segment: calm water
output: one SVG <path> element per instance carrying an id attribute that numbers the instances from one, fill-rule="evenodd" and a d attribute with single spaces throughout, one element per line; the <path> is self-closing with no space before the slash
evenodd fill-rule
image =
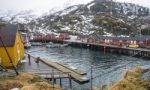
<path id="1" fill-rule="evenodd" d="M 104 53 L 100 51 L 95 51 L 87 49 L 77 48 L 70 47 L 58 48 L 47 48 L 49 49 L 42 47 L 33 47 L 30 49 L 26 51 L 33 55 L 39 57 L 46 58 L 52 61 L 59 62 L 63 62 L 78 68 L 87 72 L 89 79 L 91 76 L 91 66 L 93 66 L 93 81 L 93 87 L 99 87 L 103 85 L 109 85 L 121 79 L 125 73 L 126 70 L 135 68 L 137 66 L 148 66 L 150 63 L 150 61 L 148 60 L 144 60 L 140 58 L 136 58 L 127 56 L 119 55 L 108 53 Z M 73 89 L 76 90 L 85 90 L 88 88 L 90 88 L 90 82 L 85 84 L 83 84 L 81 85 L 75 82 L 73 82 Z M 69 87 L 68 82 L 68 80 L 63 80 L 63 86 L 65 87 Z"/>

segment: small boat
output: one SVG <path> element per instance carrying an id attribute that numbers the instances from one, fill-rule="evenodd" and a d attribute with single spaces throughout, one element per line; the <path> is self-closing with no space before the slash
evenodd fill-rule
<path id="1" fill-rule="evenodd" d="M 45 46 L 48 48 L 57 48 L 62 46 L 59 44 L 50 44 Z"/>
<path id="2" fill-rule="evenodd" d="M 54 43 L 46 45 L 47 48 L 54 48 L 65 47 L 69 45 L 70 44 L 52 44 Z"/>
<path id="3" fill-rule="evenodd" d="M 42 43 L 37 42 L 33 42 L 32 41 L 31 46 L 42 46 Z"/>
<path id="4" fill-rule="evenodd" d="M 30 42 L 26 42 L 24 45 L 25 48 L 30 48 L 31 47 L 31 43 Z"/>
<path id="5" fill-rule="evenodd" d="M 139 48 L 139 45 L 135 44 L 132 44 L 128 46 L 131 48 Z"/>

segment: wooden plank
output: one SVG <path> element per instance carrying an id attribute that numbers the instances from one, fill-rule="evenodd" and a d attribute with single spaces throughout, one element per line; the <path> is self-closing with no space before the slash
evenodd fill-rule
<path id="1" fill-rule="evenodd" d="M 69 78 L 68 75 L 53 75 L 55 76 L 42 74 L 40 75 L 38 74 L 40 77 L 50 79 L 56 79 L 65 78 Z"/>
<path id="2" fill-rule="evenodd" d="M 81 75 L 85 75 L 88 74 L 84 71 L 82 71 L 78 69 L 73 69 L 68 65 L 63 64 L 65 63 L 60 63 L 58 62 L 56 63 L 62 66 L 71 70 L 72 71 Z"/>
<path id="3" fill-rule="evenodd" d="M 28 71 L 28 73 L 32 73 L 37 75 L 43 78 L 54 79 L 52 78 L 56 79 L 65 78 L 69 78 L 69 75 L 66 73 L 54 72 L 53 74 L 52 72 L 50 73 L 38 71 L 39 72 L 34 72 Z M 52 75 L 53 75 L 53 76 L 52 77 Z"/>
<path id="4" fill-rule="evenodd" d="M 40 61 L 50 66 L 55 68 L 60 71 L 65 73 L 66 72 L 70 72 L 71 77 L 76 81 L 81 82 L 79 83 L 89 82 L 89 80 L 85 75 L 81 75 L 73 71 L 58 64 L 54 62 L 51 62 L 45 59 L 40 59 Z"/>

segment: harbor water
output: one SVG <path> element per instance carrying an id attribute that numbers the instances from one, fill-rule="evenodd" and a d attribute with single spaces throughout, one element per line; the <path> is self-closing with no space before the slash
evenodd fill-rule
<path id="1" fill-rule="evenodd" d="M 58 62 L 62 62 L 68 64 L 73 67 L 77 67 L 76 68 L 87 72 L 88 79 L 89 77 L 90 79 L 92 75 L 92 80 L 90 80 L 90 82 L 83 84 L 79 84 L 73 80 L 72 85 L 73 90 L 87 90 L 88 88 L 95 87 L 101 87 L 104 85 L 110 85 L 123 78 L 124 75 L 126 71 L 134 68 L 138 66 L 149 66 L 150 61 L 149 60 L 145 60 L 141 58 L 136 58 L 129 56 L 120 55 L 111 53 L 105 53 L 101 51 L 95 50 L 86 49 L 82 48 L 69 47 L 53 48 L 48 48 L 40 46 L 38 47 L 35 46 L 25 51 L 28 53 L 36 57 L 46 58 L 47 59 L 51 61 Z M 69 84 L 67 79 L 63 79 L 65 80 L 62 80 L 64 89 L 69 87 L 68 83 Z M 92 86 L 91 84 L 92 81 Z M 91 72 L 92 70 L 92 74 Z"/>

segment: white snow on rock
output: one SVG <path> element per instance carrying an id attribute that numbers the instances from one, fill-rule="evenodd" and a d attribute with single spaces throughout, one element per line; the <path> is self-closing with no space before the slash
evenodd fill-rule
<path id="1" fill-rule="evenodd" d="M 87 7 L 90 11 L 90 7 L 96 4 L 94 3 L 89 4 Z"/>
<path id="2" fill-rule="evenodd" d="M 62 30 L 70 30 L 70 27 L 66 26 L 62 28 L 60 29 Z"/>
<path id="3" fill-rule="evenodd" d="M 70 12 L 77 9 L 78 7 L 77 6 L 73 6 L 73 7 L 67 9 L 63 11 L 60 15 L 61 16 L 69 14 Z"/>

